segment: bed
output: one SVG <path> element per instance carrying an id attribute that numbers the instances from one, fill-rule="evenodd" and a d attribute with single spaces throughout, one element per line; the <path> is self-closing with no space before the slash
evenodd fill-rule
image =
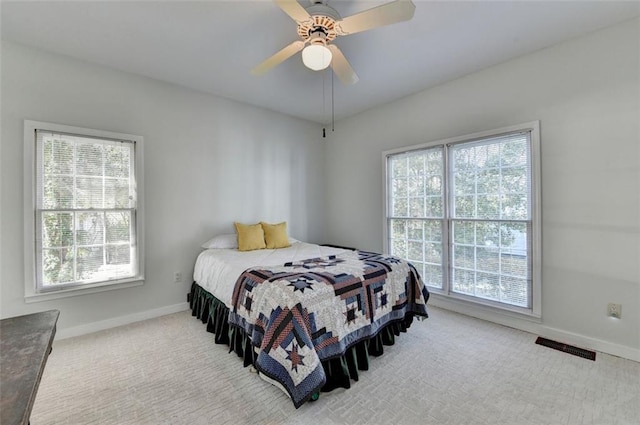
<path id="1" fill-rule="evenodd" d="M 297 242 L 286 248 L 242 252 L 235 249 L 207 249 L 198 256 L 194 270 L 194 281 L 188 298 L 193 315 L 207 324 L 207 330 L 215 334 L 215 342 L 228 344 L 231 351 L 244 359 L 244 366 L 254 366 L 261 375 L 285 390 L 297 408 L 307 401 L 316 398 L 320 390 L 329 391 L 338 387 L 349 388 L 352 380 L 358 381 L 358 370 L 368 370 L 369 356 L 382 355 L 385 345 L 392 345 L 396 336 L 406 331 L 415 317 L 426 318 L 429 293 L 412 264 L 395 257 L 375 253 Z"/>

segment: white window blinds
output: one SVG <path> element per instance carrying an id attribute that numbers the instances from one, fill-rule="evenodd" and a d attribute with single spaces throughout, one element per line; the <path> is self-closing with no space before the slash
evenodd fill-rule
<path id="1" fill-rule="evenodd" d="M 418 269 L 425 283 L 430 287 L 443 288 L 443 275 L 442 270 L 444 266 L 443 245 L 443 228 L 445 200 L 444 195 L 445 185 L 444 150 L 442 146 L 390 156 L 388 164 L 390 193 L 388 209 L 391 213 L 389 226 L 390 240 L 390 253 L 408 259 Z"/>
<path id="2" fill-rule="evenodd" d="M 534 246 L 534 239 L 539 242 L 539 205 L 533 205 L 540 195 L 536 193 L 539 161 L 534 168 L 535 155 L 539 151 L 538 124 L 534 122 L 499 130 L 442 141 L 386 153 L 387 211 L 386 246 L 391 254 L 409 260 L 416 268 L 427 286 L 440 294 L 536 315 L 540 312 L 539 271 L 534 280 L 534 264 L 539 268 L 539 251 Z"/>
<path id="3" fill-rule="evenodd" d="M 531 178 L 530 132 L 525 132 L 478 140 L 468 143 L 450 145 L 451 209 L 450 225 L 452 236 L 451 265 L 451 288 L 454 292 L 522 307 L 530 307 L 530 291 L 531 277 L 528 236 L 531 228 L 530 198 Z"/>
<path id="4" fill-rule="evenodd" d="M 122 279 L 136 276 L 138 272 L 136 244 L 136 219 L 135 142 L 98 138 L 36 130 L 36 281 L 38 289 L 42 291 L 82 284 Z"/>

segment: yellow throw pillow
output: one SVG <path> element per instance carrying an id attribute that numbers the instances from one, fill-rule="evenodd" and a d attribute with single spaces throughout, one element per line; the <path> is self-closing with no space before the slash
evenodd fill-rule
<path id="1" fill-rule="evenodd" d="M 280 223 L 276 224 L 269 224 L 264 222 L 260 222 L 261 225 L 264 232 L 264 236 L 266 244 L 266 248 L 271 249 L 283 248 L 291 246 L 289 240 L 287 233 L 287 223 L 285 222 Z"/>
<path id="2" fill-rule="evenodd" d="M 248 225 L 235 222 L 235 226 L 238 240 L 238 247 L 239 251 L 248 251 L 260 249 L 264 249 L 266 247 L 264 233 L 261 224 Z"/>

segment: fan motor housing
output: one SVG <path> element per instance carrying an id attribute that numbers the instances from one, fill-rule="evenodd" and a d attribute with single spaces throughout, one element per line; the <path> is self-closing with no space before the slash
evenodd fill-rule
<path id="1" fill-rule="evenodd" d="M 316 3 L 306 8 L 306 10 L 312 18 L 307 21 L 298 23 L 298 35 L 305 41 L 312 38 L 313 34 L 319 32 L 324 33 L 324 38 L 326 42 L 330 42 L 335 39 L 338 35 L 336 27 L 336 22 L 341 20 L 339 13 L 331 7 L 321 2 L 316 2 Z"/>
<path id="2" fill-rule="evenodd" d="M 324 33 L 326 41 L 329 42 L 335 39 L 338 35 L 335 26 L 335 20 L 331 17 L 319 15 L 312 16 L 312 20 L 298 24 L 298 34 L 303 40 L 307 40 L 312 37 L 313 33 L 320 32 Z"/>

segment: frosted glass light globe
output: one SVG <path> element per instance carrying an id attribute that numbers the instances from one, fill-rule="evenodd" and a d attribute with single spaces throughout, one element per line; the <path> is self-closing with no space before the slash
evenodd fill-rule
<path id="1" fill-rule="evenodd" d="M 326 69 L 330 64 L 332 60 L 332 54 L 330 50 L 325 46 L 321 44 L 314 44 L 312 45 L 306 46 L 302 52 L 302 59 L 304 64 L 309 68 L 315 71 Z"/>

